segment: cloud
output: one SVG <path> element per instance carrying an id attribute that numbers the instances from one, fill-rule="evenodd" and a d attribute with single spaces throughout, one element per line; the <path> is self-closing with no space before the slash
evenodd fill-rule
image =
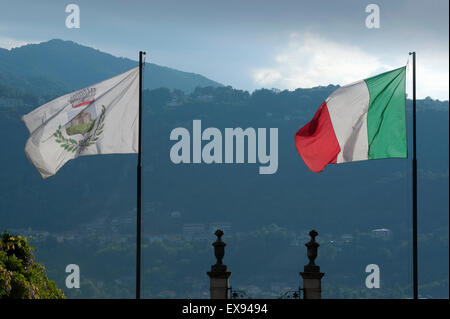
<path id="1" fill-rule="evenodd" d="M 430 51 L 417 52 L 416 72 L 417 90 L 417 98 L 424 98 L 428 96 L 442 100 L 449 100 L 449 55 L 448 51 L 444 52 L 434 51 L 436 52 Z M 408 96 L 412 96 L 412 81 L 408 81 L 407 88 Z M 412 67 L 411 66 L 408 71 L 410 75 L 412 71 Z M 409 65 L 412 66 L 412 61 Z"/>
<path id="2" fill-rule="evenodd" d="M 345 85 L 383 72 L 400 66 L 406 62 L 407 56 L 401 62 L 397 57 L 387 62 L 381 59 L 379 55 L 366 52 L 357 46 L 344 44 L 309 33 L 302 34 L 292 33 L 286 46 L 274 58 L 272 65 L 254 69 L 252 75 L 254 84 L 259 87 L 287 89 L 306 88 L 322 85 L 336 84 Z M 448 52 L 442 54 L 430 52 L 421 56 L 421 64 L 417 66 L 417 72 L 420 72 L 421 78 L 417 77 L 418 98 L 430 97 L 444 99 L 448 99 Z M 393 54 L 392 56 L 399 57 Z"/>
<path id="3" fill-rule="evenodd" d="M 253 77 L 256 84 L 263 86 L 276 86 L 281 88 L 294 89 L 300 87 L 306 88 L 321 85 L 350 83 L 367 77 L 381 71 L 389 69 L 391 66 L 381 63 L 377 57 L 364 52 L 356 46 L 351 46 L 338 43 L 321 38 L 312 34 L 307 34 L 301 35 L 293 33 L 286 48 L 275 57 L 275 65 L 271 68 L 263 68 L 254 70 Z"/>
<path id="4" fill-rule="evenodd" d="M 9 50 L 13 48 L 19 47 L 25 45 L 35 43 L 40 43 L 36 41 L 27 41 L 19 40 L 7 37 L 1 36 L 0 37 L 0 48 L 4 48 Z"/>

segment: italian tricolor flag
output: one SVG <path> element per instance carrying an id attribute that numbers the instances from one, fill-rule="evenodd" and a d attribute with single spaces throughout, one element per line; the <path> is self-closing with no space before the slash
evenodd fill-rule
<path id="1" fill-rule="evenodd" d="M 320 106 L 313 119 L 298 131 L 295 136 L 295 141 L 298 152 L 310 170 L 314 172 L 321 172 L 329 163 L 340 163 L 372 159 L 393 158 L 407 158 L 407 148 L 405 110 L 405 84 L 406 66 L 341 87 L 332 93 Z"/>

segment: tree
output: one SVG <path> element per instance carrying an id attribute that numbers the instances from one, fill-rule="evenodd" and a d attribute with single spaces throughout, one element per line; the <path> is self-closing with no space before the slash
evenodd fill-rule
<path id="1" fill-rule="evenodd" d="M 45 272 L 45 267 L 34 261 L 34 257 L 32 251 L 34 248 L 28 245 L 27 239 L 20 236 L 13 236 L 5 231 L 0 237 L 0 299 L 10 298 L 19 299 L 64 299 L 65 297 L 61 289 L 58 289 L 53 281 L 49 280 Z"/>

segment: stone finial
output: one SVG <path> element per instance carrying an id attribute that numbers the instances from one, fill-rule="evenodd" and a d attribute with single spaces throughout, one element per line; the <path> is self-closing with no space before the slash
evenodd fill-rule
<path id="1" fill-rule="evenodd" d="M 214 253 L 217 260 L 215 265 L 211 265 L 211 271 L 207 273 L 210 278 L 210 293 L 211 299 L 228 299 L 228 282 L 231 272 L 227 271 L 227 266 L 223 264 L 223 258 L 225 253 L 225 249 L 226 243 L 222 241 L 221 237 L 222 237 L 224 233 L 222 230 L 218 229 L 215 233 L 217 240 L 212 244 L 214 248 Z"/>
<path id="2" fill-rule="evenodd" d="M 305 244 L 307 248 L 307 256 L 309 260 L 309 264 L 304 266 L 304 272 L 299 273 L 303 279 L 303 285 L 304 299 L 321 299 L 321 280 L 325 273 L 320 272 L 320 267 L 315 264 L 315 260 L 318 254 L 318 248 L 320 245 L 316 242 L 315 238 L 318 234 L 318 231 L 312 230 L 308 233 L 311 237 L 310 241 Z"/>
<path id="3" fill-rule="evenodd" d="M 304 266 L 304 271 L 307 272 L 318 272 L 320 271 L 320 267 L 315 264 L 315 259 L 317 258 L 318 252 L 319 243 L 316 242 L 315 238 L 318 234 L 318 232 L 312 229 L 309 233 L 311 240 L 304 245 L 307 247 L 307 256 L 309 260 L 309 264 Z"/>
<path id="4" fill-rule="evenodd" d="M 215 235 L 217 236 L 217 240 L 212 244 L 214 248 L 214 253 L 217 260 L 216 265 L 222 265 L 223 263 L 222 261 L 225 253 L 225 249 L 226 243 L 222 241 L 221 237 L 222 237 L 224 233 L 222 230 L 218 229 L 217 231 L 216 229 Z"/>

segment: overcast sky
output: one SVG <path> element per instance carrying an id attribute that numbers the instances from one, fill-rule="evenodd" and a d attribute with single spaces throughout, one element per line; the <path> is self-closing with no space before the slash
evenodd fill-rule
<path id="1" fill-rule="evenodd" d="M 346 1 L 256 0 L 224 0 L 104 1 L 44 1 L 0 0 L 0 47 L 7 48 L 58 38 L 94 47 L 117 56 L 124 56 L 136 60 L 139 49 L 149 53 L 147 59 L 154 63 L 204 75 L 223 84 L 251 91 L 260 87 L 287 89 L 333 84 L 343 85 L 405 64 L 408 60 L 408 51 L 417 51 L 417 62 L 418 98 L 429 96 L 441 99 L 448 99 L 449 73 L 449 9 L 447 0 Z M 66 15 L 65 8 L 68 3 L 78 4 L 81 12 L 81 24 L 79 29 L 68 29 L 65 25 Z M 379 4 L 380 11 L 380 29 L 367 28 L 365 22 L 367 15 L 364 8 L 371 3 Z"/>

